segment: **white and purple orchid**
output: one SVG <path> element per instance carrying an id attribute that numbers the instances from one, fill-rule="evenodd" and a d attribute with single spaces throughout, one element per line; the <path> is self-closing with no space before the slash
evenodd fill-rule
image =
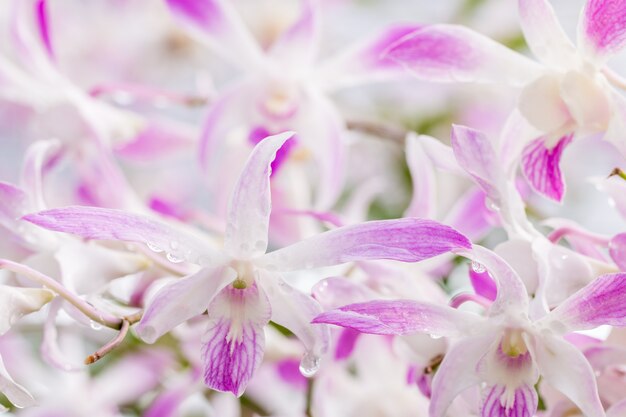
<path id="1" fill-rule="evenodd" d="M 146 341 L 151 343 L 177 325 L 207 310 L 209 319 L 203 346 L 205 383 L 212 388 L 240 395 L 262 360 L 264 344 L 263 329 L 271 320 L 291 330 L 306 346 L 307 352 L 302 360 L 301 371 L 309 376 L 318 369 L 320 356 L 325 352 L 329 340 L 324 327 L 310 327 L 309 322 L 322 310 L 312 298 L 295 290 L 281 278 L 281 273 L 297 270 L 317 268 L 370 259 L 389 259 L 406 262 L 417 262 L 459 248 L 468 247 L 468 240 L 455 230 L 432 221 L 413 218 L 365 223 L 333 230 L 266 254 L 268 243 L 268 225 L 271 205 L 270 194 L 271 165 L 277 152 L 294 134 L 288 132 L 264 139 L 255 148 L 243 170 L 231 199 L 228 222 L 222 252 L 212 248 L 210 243 L 146 218 L 110 209 L 79 207 L 53 209 L 23 216 L 25 220 L 51 230 L 75 234 L 91 239 L 142 242 L 157 250 L 168 251 L 168 259 L 174 262 L 184 261 L 201 266 L 198 271 L 163 288 L 151 302 L 137 327 L 137 333 Z"/>
<path id="2" fill-rule="evenodd" d="M 447 409 L 456 396 L 472 386 L 479 385 L 481 389 L 480 414 L 485 417 L 507 416 L 532 417 L 537 410 L 538 398 L 535 387 L 541 375 L 544 381 L 565 394 L 588 416 L 604 416 L 604 411 L 599 399 L 593 371 L 581 352 L 562 338 L 565 333 L 592 328 L 605 324 L 626 327 L 626 312 L 624 308 L 625 286 L 626 280 L 622 273 L 601 276 L 566 300 L 557 308 L 539 320 L 529 320 L 529 304 L 525 286 L 515 271 L 497 255 L 476 245 L 472 250 L 458 252 L 485 267 L 498 283 L 498 295 L 484 317 L 443 306 L 409 300 L 375 301 L 349 305 L 323 313 L 314 319 L 314 323 L 336 324 L 366 333 L 400 335 L 421 332 L 437 337 L 449 337 L 456 341 L 446 354 L 434 377 L 430 417 L 444 416 Z"/>

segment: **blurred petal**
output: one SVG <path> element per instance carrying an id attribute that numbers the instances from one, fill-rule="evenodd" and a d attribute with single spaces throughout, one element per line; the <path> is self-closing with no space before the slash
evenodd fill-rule
<path id="1" fill-rule="evenodd" d="M 19 188 L 8 183 L 0 182 L 0 224 L 10 230 L 14 227 L 15 223 L 27 210 L 27 194 Z"/>
<path id="2" fill-rule="evenodd" d="M 37 311 L 54 298 L 54 294 L 49 290 L 41 288 L 24 288 L 0 285 L 0 304 L 2 308 L 0 311 L 0 335 L 6 333 L 12 326 L 15 322 L 25 315 Z"/>
<path id="3" fill-rule="evenodd" d="M 556 16 L 554 10 L 548 0 L 519 0 L 519 11 L 521 24 L 525 39 L 534 55 L 543 63 L 550 67 L 563 68 L 570 68 L 576 58 L 576 49 L 571 40 L 567 37 Z"/>
<path id="4" fill-rule="evenodd" d="M 604 411 L 598 396 L 595 376 L 591 367 L 581 352 L 569 343 L 551 336 L 546 336 L 539 339 L 534 347 L 529 345 L 532 355 L 545 382 L 568 397 L 577 405 L 586 417 L 604 417 Z"/>
<path id="5" fill-rule="evenodd" d="M 565 184 L 562 177 L 560 166 L 560 160 L 565 147 L 570 144 L 573 138 L 573 134 L 571 133 L 560 138 L 556 145 L 549 149 L 546 145 L 543 137 L 537 139 L 527 145 L 522 154 L 522 171 L 535 191 L 548 198 L 558 202 L 562 201 L 565 190 Z"/>
<path id="6" fill-rule="evenodd" d="M 471 244 L 465 237 L 453 229 L 431 220 L 411 218 L 406 219 L 374 221 L 343 227 L 326 232 L 265 255 L 260 261 L 269 268 L 286 271 L 335 265 L 360 260 L 388 259 L 406 262 L 417 262 L 460 248 L 468 248 Z"/>
<path id="7" fill-rule="evenodd" d="M 135 328 L 138 335 L 146 342 L 153 343 L 160 337 L 181 323 L 205 311 L 216 294 L 236 278 L 236 272 L 230 268 L 219 267 L 217 268 L 204 268 L 194 274 L 178 279 L 174 282 L 160 289 L 148 306 L 140 322 Z"/>
<path id="8" fill-rule="evenodd" d="M 232 256 L 241 259 L 247 259 L 264 254 L 267 250 L 269 221 L 271 206 L 271 195 L 270 184 L 271 164 L 274 160 L 277 152 L 294 134 L 293 132 L 286 132 L 263 139 L 254 149 L 240 175 L 230 202 L 228 212 L 228 220 L 224 240 L 224 250 Z"/>
<path id="9" fill-rule="evenodd" d="M 622 271 L 626 271 L 626 233 L 620 233 L 612 238 L 609 244 L 609 253 L 611 257 L 616 264 Z"/>
<path id="10" fill-rule="evenodd" d="M 481 381 L 477 371 L 478 363 L 488 350 L 494 341 L 494 335 L 489 334 L 476 337 L 463 339 L 463 341 L 452 346 L 446 354 L 440 366 L 435 374 L 432 384 L 432 395 L 430 403 L 429 417 L 443 417 L 453 400 L 462 392 L 471 387 L 480 383 Z"/>
<path id="11" fill-rule="evenodd" d="M 626 273 L 605 274 L 597 278 L 564 301 L 546 317 L 546 321 L 560 327 L 564 325 L 563 331 L 583 330 L 597 327 L 601 325 L 626 326 Z"/>
<path id="12" fill-rule="evenodd" d="M 415 217 L 434 218 L 436 211 L 436 179 L 434 169 L 432 162 L 422 147 L 419 138 L 412 134 L 408 134 L 406 141 L 406 148 L 407 162 L 411 175 L 413 190 L 411 202 L 405 213 L 405 217 Z"/>
<path id="13" fill-rule="evenodd" d="M 304 69 L 311 65 L 316 57 L 318 46 L 318 32 L 319 28 L 316 2 L 309 0 L 302 1 L 302 9 L 300 15 L 293 25 L 280 35 L 280 36 L 273 44 L 269 52 L 270 56 L 280 62 L 282 68 L 295 69 L 292 67 Z"/>
<path id="14" fill-rule="evenodd" d="M 461 82 L 504 83 L 514 86 L 524 85 L 539 74 L 540 66 L 522 55 L 509 49 L 489 38 L 463 26 L 439 24 L 425 27 L 403 37 L 386 51 L 385 57 L 403 64 L 411 72 L 420 79 L 438 82 Z"/>
<path id="15" fill-rule="evenodd" d="M 588 0 L 582 14 L 582 18 L 579 23 L 578 33 L 579 43 L 588 57 L 595 58 L 599 60 L 603 60 L 609 55 L 619 52 L 626 44 L 626 1 L 622 0 Z"/>
<path id="16" fill-rule="evenodd" d="M 58 342 L 58 334 L 56 324 L 56 320 L 59 310 L 62 306 L 63 302 L 62 298 L 58 297 L 50 303 L 49 311 L 43 329 L 42 342 L 40 348 L 41 355 L 45 362 L 54 367 L 65 372 L 82 370 L 83 364 L 73 364 L 69 362 L 60 348 Z"/>
<path id="17" fill-rule="evenodd" d="M 54 161 L 61 149 L 61 143 L 57 140 L 37 141 L 29 147 L 24 158 L 21 179 L 22 187 L 31 200 L 31 205 L 30 210 L 42 210 L 46 208 L 43 189 L 43 178 L 48 164 Z"/>
<path id="18" fill-rule="evenodd" d="M 501 174 L 497 158 L 491 143 L 484 133 L 464 126 L 453 125 L 451 140 L 454 155 L 462 168 L 470 174 L 490 198 L 495 198 L 498 194 L 497 187 L 495 184 Z"/>
<path id="19" fill-rule="evenodd" d="M 342 51 L 321 64 L 317 76 L 325 89 L 332 90 L 368 83 L 406 77 L 406 72 L 403 66 L 384 56 L 386 50 L 400 39 L 421 27 L 415 24 L 393 26 Z"/>
<path id="20" fill-rule="evenodd" d="M 223 255 L 209 247 L 211 241 L 205 240 L 180 226 L 176 229 L 164 223 L 142 216 L 133 214 L 119 210 L 94 207 L 73 206 L 53 209 L 27 215 L 23 219 L 50 230 L 73 234 L 89 239 L 125 241 L 143 243 L 157 251 L 164 251 L 177 260 L 183 260 L 193 263 L 215 265 L 223 260 Z"/>
<path id="21" fill-rule="evenodd" d="M 259 46 L 230 2 L 226 0 L 166 0 L 174 16 L 194 34 L 207 42 L 217 51 L 231 61 L 231 63 L 245 69 L 250 65 L 257 65 L 263 56 Z"/>
<path id="22" fill-rule="evenodd" d="M 264 326 L 270 321 L 271 311 L 270 304 L 265 294 L 254 284 L 244 289 L 237 289 L 231 286 L 224 288 L 211 303 L 208 314 L 211 321 L 203 338 L 202 357 L 204 365 L 204 376 L 205 382 L 208 387 L 219 391 L 230 392 L 237 396 L 242 396 L 248 382 L 261 363 L 265 347 Z"/>
<path id="23" fill-rule="evenodd" d="M 5 395 L 10 402 L 17 407 L 22 408 L 36 405 L 36 401 L 26 389 L 19 384 L 15 383 L 7 371 L 1 357 L 0 358 L 0 392 Z"/>
<path id="24" fill-rule="evenodd" d="M 314 318 L 313 323 L 321 323 L 332 324 L 357 330 L 363 333 L 387 335 L 404 335 L 417 332 L 428 333 L 439 337 L 446 336 L 457 336 L 467 330 L 467 326 L 480 321 L 478 317 L 449 307 L 408 300 L 379 300 L 347 305 L 334 310 L 327 311 Z"/>

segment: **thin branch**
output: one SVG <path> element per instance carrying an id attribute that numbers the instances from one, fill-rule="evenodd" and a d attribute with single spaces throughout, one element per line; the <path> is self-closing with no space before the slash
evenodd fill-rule
<path id="1" fill-rule="evenodd" d="M 130 327 L 130 324 L 128 320 L 124 319 L 121 326 L 119 333 L 110 341 L 91 355 L 86 358 L 84 362 L 87 365 L 93 364 L 119 346 L 124 340 L 127 334 Z"/>
<path id="2" fill-rule="evenodd" d="M 388 124 L 365 121 L 347 121 L 346 125 L 349 130 L 357 131 L 378 137 L 383 139 L 387 139 L 398 144 L 404 145 L 406 136 L 408 132 L 407 130 L 394 126 Z"/>
<path id="3" fill-rule="evenodd" d="M 624 90 L 626 90 L 626 79 L 612 70 L 608 68 L 605 67 L 602 71 L 602 72 L 605 76 L 609 82 L 609 83 L 618 88 Z"/>
<path id="4" fill-rule="evenodd" d="M 0 269 L 4 269 L 12 271 L 40 284 L 45 288 L 49 289 L 57 294 L 74 306 L 86 316 L 93 321 L 113 329 L 120 330 L 125 320 L 114 316 L 109 313 L 98 310 L 92 305 L 67 289 L 60 283 L 54 279 L 44 274 L 25 265 L 4 259 L 0 259 Z"/>

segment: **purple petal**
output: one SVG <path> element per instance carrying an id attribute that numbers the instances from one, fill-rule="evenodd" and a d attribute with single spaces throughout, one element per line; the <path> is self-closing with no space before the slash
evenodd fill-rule
<path id="1" fill-rule="evenodd" d="M 355 347 L 359 337 L 362 333 L 353 329 L 349 328 L 342 329 L 338 338 L 337 339 L 335 352 L 334 359 L 338 361 L 339 360 L 347 359 L 351 354 Z"/>
<path id="2" fill-rule="evenodd" d="M 329 344 L 330 334 L 327 326 L 311 326 L 311 321 L 323 311 L 318 301 L 285 283 L 282 279 L 266 275 L 262 281 L 262 286 L 272 306 L 272 321 L 290 330 L 303 344 L 307 353 L 315 357 L 320 357 L 326 353 Z"/>
<path id="3" fill-rule="evenodd" d="M 82 364 L 73 364 L 69 362 L 60 348 L 58 341 L 58 335 L 56 323 L 58 312 L 62 306 L 64 300 L 60 297 L 56 297 L 50 304 L 47 317 L 43 329 L 42 340 L 40 350 L 42 357 L 46 363 L 58 369 L 66 372 L 71 371 L 77 371 L 82 370 Z"/>
<path id="4" fill-rule="evenodd" d="M 267 267 L 285 271 L 336 265 L 353 261 L 387 259 L 408 262 L 415 262 L 431 258 L 458 248 L 468 248 L 472 245 L 465 237 L 453 229 L 434 221 L 424 219 L 406 218 L 395 220 L 372 221 L 340 228 L 326 232 L 265 255 L 261 260 Z"/>
<path id="5" fill-rule="evenodd" d="M 400 39 L 420 28 L 420 25 L 412 24 L 410 25 L 399 25 L 388 28 L 383 31 L 348 48 L 322 64 L 318 75 L 325 86 L 330 89 L 336 89 L 396 78 L 404 78 L 406 73 L 403 66 L 383 55 L 386 50 Z"/>
<path id="6" fill-rule="evenodd" d="M 539 66 L 532 61 L 489 38 L 462 26 L 440 24 L 424 27 L 402 38 L 388 49 L 385 56 L 402 64 L 417 77 L 430 81 L 443 82 L 485 82 L 506 83 L 512 85 L 524 85 L 538 75 Z"/>
<path id="7" fill-rule="evenodd" d="M 562 326 L 569 331 L 591 329 L 601 325 L 626 326 L 626 273 L 614 273 L 600 276 L 568 298 L 550 313 L 545 319 L 550 323 Z"/>
<path id="8" fill-rule="evenodd" d="M 443 223 L 451 226 L 466 236 L 472 241 L 480 241 L 499 221 L 497 214 L 487 207 L 487 195 L 480 189 L 476 187 L 471 189 L 461 196 L 445 217 Z"/>
<path id="9" fill-rule="evenodd" d="M 265 342 L 263 327 L 269 322 L 271 314 L 270 304 L 264 293 L 254 284 L 244 289 L 237 289 L 231 286 L 225 288 L 218 294 L 209 307 L 209 313 L 210 323 L 203 338 L 202 357 L 204 365 L 204 377 L 207 387 L 220 391 L 231 392 L 238 397 L 242 395 L 250 378 L 260 365 L 262 360 Z"/>
<path id="10" fill-rule="evenodd" d="M 536 346 L 529 346 L 540 373 L 545 382 L 565 395 L 578 406 L 584 415 L 588 417 L 604 417 L 604 411 L 599 399 L 594 372 L 582 353 L 572 345 L 558 338 L 547 336 L 537 340 Z"/>
<path id="11" fill-rule="evenodd" d="M 576 57 L 576 48 L 567 36 L 556 17 L 554 10 L 548 0 L 519 0 L 519 8 L 520 20 L 524 36 L 531 50 L 536 57 L 545 64 L 552 67 L 561 68 L 567 67 L 569 64 L 573 64 Z"/>
<path id="12" fill-rule="evenodd" d="M 438 336 L 444 336 L 457 335 L 463 332 L 463 328 L 477 320 L 471 315 L 446 306 L 442 306 L 409 300 L 379 300 L 347 305 L 334 310 L 327 311 L 314 318 L 313 323 L 325 323 L 353 329 L 363 333 L 387 335 L 404 335 L 417 332 L 429 333 Z"/>
<path id="13" fill-rule="evenodd" d="M 588 56 L 601 58 L 607 55 L 616 53 L 626 45 L 626 1 L 622 0 L 588 0 L 580 22 L 579 31 L 579 44 L 583 45 Z"/>
<path id="14" fill-rule="evenodd" d="M 626 271 L 626 233 L 620 233 L 612 238 L 609 244 L 609 253 L 611 257 L 615 263 L 622 271 Z"/>
<path id="15" fill-rule="evenodd" d="M 168 5 L 173 14 L 181 23 L 189 28 L 191 32 L 199 35 L 221 54 L 227 58 L 235 65 L 242 66 L 258 64 L 262 56 L 260 48 L 238 14 L 229 1 L 221 0 L 167 0 Z"/>
<path id="16" fill-rule="evenodd" d="M 149 120 L 141 131 L 130 140 L 117 145 L 114 150 L 115 154 L 121 157 L 134 162 L 150 162 L 160 158 L 166 158 L 172 155 L 193 147 L 195 143 L 196 132 L 192 131 L 188 126 L 178 123 Z"/>
<path id="17" fill-rule="evenodd" d="M 470 268 L 469 275 L 471 284 L 476 294 L 481 296 L 492 301 L 496 299 L 497 293 L 497 287 L 495 282 L 487 270 L 481 272 L 477 272 L 472 268 Z"/>
<path id="18" fill-rule="evenodd" d="M 55 55 L 54 52 L 50 35 L 49 19 L 46 0 L 37 0 L 35 7 L 36 7 L 38 28 L 39 28 L 39 34 L 47 52 L 50 59 L 53 60 Z"/>
<path id="19" fill-rule="evenodd" d="M 532 187 L 539 193 L 546 197 L 556 201 L 561 202 L 565 191 L 565 187 L 560 168 L 560 160 L 565 147 L 570 144 L 573 138 L 573 132 L 562 137 L 553 148 L 548 149 L 545 144 L 545 138 L 542 137 L 535 140 L 526 146 L 522 155 L 522 170 Z"/>
<path id="20" fill-rule="evenodd" d="M 454 154 L 460 166 L 473 177 L 487 195 L 492 198 L 498 195 L 497 188 L 495 184 L 499 177 L 502 175 L 495 152 L 491 143 L 487 137 L 482 132 L 463 126 L 453 125 L 451 141 Z"/>
<path id="21" fill-rule="evenodd" d="M 481 380 L 477 372 L 477 368 L 480 361 L 494 341 L 494 335 L 490 334 L 471 338 L 464 339 L 463 341 L 452 346 L 445 356 L 432 381 L 432 395 L 430 403 L 429 414 L 430 417 L 443 417 L 451 403 L 460 393 L 473 386 L 479 384 Z"/>
<path id="22" fill-rule="evenodd" d="M 140 322 L 135 328 L 138 335 L 146 342 L 153 343 L 160 337 L 176 326 L 187 320 L 200 314 L 205 311 L 216 294 L 236 278 L 236 273 L 230 268 L 218 267 L 220 268 L 204 268 L 194 274 L 178 279 L 174 282 L 160 289 L 148 306 Z"/>
<path id="23" fill-rule="evenodd" d="M 153 249 L 167 252 L 171 257 L 193 263 L 214 265 L 224 259 L 222 254 L 211 250 L 209 242 L 189 231 L 176 229 L 158 221 L 119 210 L 94 207 L 70 206 L 26 215 L 23 219 L 50 230 L 73 234 L 89 239 L 130 241 L 147 244 Z"/>
<path id="24" fill-rule="evenodd" d="M 291 139 L 284 143 L 282 147 L 276 152 L 276 156 L 271 165 L 271 172 L 270 176 L 273 177 L 278 171 L 285 161 L 286 162 L 291 153 L 298 142 L 296 134 Z M 251 143 L 255 146 L 263 140 L 273 135 L 272 133 L 263 126 L 259 126 L 252 129 L 248 138 Z"/>
<path id="25" fill-rule="evenodd" d="M 271 206 L 271 200 L 270 179 L 271 169 L 270 165 L 275 158 L 277 151 L 295 134 L 291 132 L 286 132 L 263 139 L 254 149 L 241 173 L 230 201 L 228 212 L 228 220 L 224 240 L 224 247 L 226 252 L 239 259 L 247 259 L 264 254 L 267 248 L 269 221 Z"/>
<path id="26" fill-rule="evenodd" d="M 533 417 L 537 409 L 538 401 L 538 397 L 537 393 L 533 387 L 524 384 L 516 389 L 514 395 L 510 403 L 505 403 L 508 387 L 501 385 L 495 385 L 490 387 L 484 395 L 481 404 L 481 417 Z"/>

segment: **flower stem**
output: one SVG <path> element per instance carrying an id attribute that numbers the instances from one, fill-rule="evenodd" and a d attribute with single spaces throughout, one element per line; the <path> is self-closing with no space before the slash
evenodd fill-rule
<path id="1" fill-rule="evenodd" d="M 128 332 L 130 325 L 129 321 L 123 318 L 121 327 L 119 333 L 110 341 L 91 355 L 86 358 L 84 362 L 87 366 L 94 363 L 116 348 L 122 343 L 126 336 Z"/>

